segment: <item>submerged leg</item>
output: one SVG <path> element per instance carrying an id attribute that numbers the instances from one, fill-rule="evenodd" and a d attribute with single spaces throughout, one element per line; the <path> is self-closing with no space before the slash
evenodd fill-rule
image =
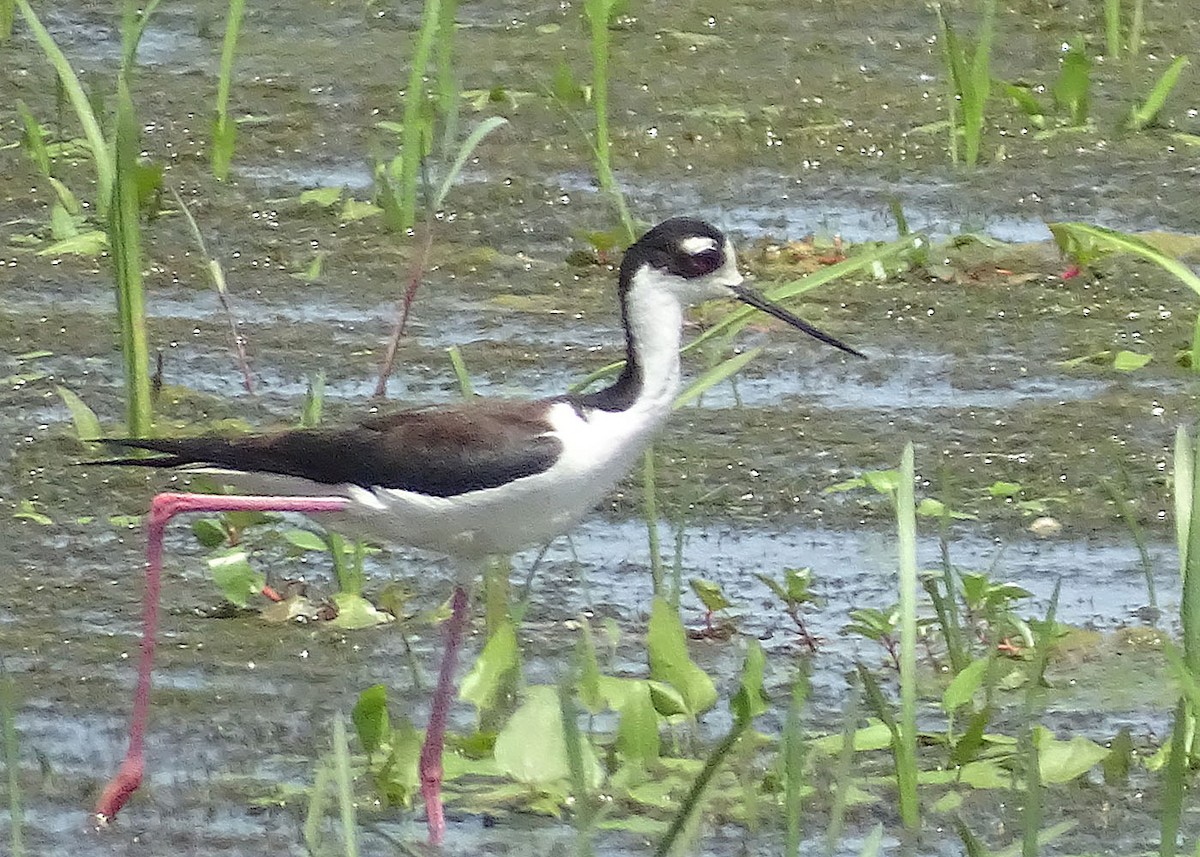
<path id="1" fill-rule="evenodd" d="M 456 585 L 451 604 L 451 615 L 446 627 L 446 643 L 419 763 L 419 773 L 422 795 L 426 806 L 429 840 L 432 845 L 440 845 L 444 839 L 445 823 L 441 797 L 442 757 L 447 720 L 455 688 L 454 676 L 458 651 L 468 618 L 468 594 L 464 585 Z"/>
<path id="2" fill-rule="evenodd" d="M 148 713 L 152 669 L 156 643 L 157 616 L 161 583 L 163 539 L 166 524 L 176 515 L 191 512 L 260 511 L 315 513 L 342 511 L 350 501 L 340 497 L 237 496 L 164 493 L 154 497 L 149 514 L 147 556 L 141 650 L 127 752 L 118 771 L 105 787 L 97 803 L 93 818 L 97 826 L 105 826 L 114 818 L 141 783 L 144 766 L 144 736 Z"/>

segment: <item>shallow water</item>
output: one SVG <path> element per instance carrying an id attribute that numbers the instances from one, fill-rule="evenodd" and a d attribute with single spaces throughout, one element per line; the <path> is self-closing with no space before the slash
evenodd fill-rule
<path id="1" fill-rule="evenodd" d="M 849 361 L 765 325 L 742 335 L 737 347 L 767 346 L 747 372 L 678 415 L 659 448 L 664 544 L 683 522 L 682 576 L 715 579 L 736 602 L 728 618 L 769 651 L 768 690 L 783 700 L 801 651 L 788 621 L 754 574 L 811 565 L 823 603 L 808 618 L 824 646 L 812 662 L 811 729 L 836 731 L 854 658 L 882 665 L 883 650 L 840 634 L 850 609 L 894 601 L 890 507 L 869 493 L 825 494 L 821 490 L 865 470 L 894 466 L 903 440 L 915 439 L 923 491 L 981 519 L 954 526 L 953 560 L 1033 591 L 1027 616 L 1042 615 L 1056 580 L 1063 580 L 1059 619 L 1103 632 L 1100 644 L 1061 663 L 1045 725 L 1102 741 L 1127 725 L 1141 748 L 1161 742 L 1172 702 L 1157 658 L 1122 649 L 1117 630 L 1143 623 L 1149 601 L 1139 556 L 1100 479 L 1111 478 L 1146 528 L 1162 624 L 1173 630 L 1179 596 L 1167 477 L 1174 426 L 1194 419 L 1197 388 L 1173 357 L 1191 339 L 1191 293 L 1147 266 L 1118 261 L 1071 280 L 1053 248 L 1025 243 L 998 249 L 938 244 L 926 274 L 838 284 L 805 300 L 804 315 L 869 352 L 870 362 Z M 15 147 L 1 148 L 0 433 L 13 452 L 1 479 L 5 596 L 0 612 L 0 654 L 16 685 L 26 827 L 33 854 L 302 854 L 303 801 L 272 802 L 279 786 L 307 787 L 334 714 L 346 711 L 364 686 L 388 682 L 393 707 L 423 721 L 427 694 L 414 686 L 397 629 L 355 633 L 195 616 L 217 600 L 199 549 L 183 524 L 173 528 L 145 787 L 111 832 L 84 836 L 85 811 L 123 752 L 140 603 L 141 532 L 107 520 L 141 512 L 165 478 L 65 467 L 91 453 L 72 441 L 55 383 L 70 387 L 114 427 L 121 414 L 107 259 L 38 258 L 20 236 L 46 238 L 53 192 Z M 968 174 L 946 164 L 943 133 L 918 129 L 945 116 L 945 83 L 931 16 L 902 1 L 743 5 L 721 16 L 693 2 L 645 6 L 613 31 L 614 161 L 633 210 L 647 221 L 678 212 L 702 214 L 734 232 L 763 280 L 762 245 L 815 233 L 818 242 L 887 240 L 895 234 L 889 200 L 935 239 L 974 230 L 1008 242 L 1043 241 L 1046 220 L 1081 219 L 1118 228 L 1200 233 L 1197 160 L 1169 132 L 1200 133 L 1195 86 L 1179 86 L 1157 130 L 1138 135 L 1113 132 L 1175 51 L 1195 45 L 1200 22 L 1152 4 L 1145 52 L 1127 68 L 1098 64 L 1092 105 L 1100 131 L 1042 138 L 999 102 L 981 168 Z M 211 251 L 225 266 L 259 390 L 247 395 L 228 349 L 227 323 L 204 279 L 204 260 L 177 214 L 146 227 L 152 346 L 164 354 L 160 419 L 171 432 L 223 418 L 270 426 L 293 422 L 310 376 L 326 372 L 328 420 L 363 414 L 412 251 L 374 220 L 350 224 L 296 201 L 301 190 L 330 185 L 367 199 L 374 161 L 395 155 L 395 141 L 375 123 L 398 119 L 416 7 L 279 0 L 248 9 L 233 98 L 242 123 L 232 181 L 220 186 L 208 176 L 204 149 L 224 11 L 208 3 L 165 3 L 142 43 L 136 89 L 147 149 L 192 206 Z M 512 96 L 492 108 L 511 122 L 482 146 L 440 214 L 429 271 L 388 394 L 397 405 L 456 400 L 460 396 L 444 349 L 460 346 L 477 391 L 490 395 L 553 394 L 619 354 L 609 270 L 564 265 L 579 231 L 612 226 L 574 126 L 538 93 L 560 55 L 583 77 L 587 50 L 573 5 L 482 3 L 462 7 L 458 67 L 464 89 L 506 88 Z M 623 635 L 614 668 L 640 676 L 650 579 L 637 480 L 629 480 L 600 511 L 547 553 L 521 634 L 527 681 L 556 683 L 579 612 L 615 619 Z M 1082 824 L 1054 847 L 1065 853 L 1131 853 L 1157 844 L 1151 780 L 1133 789 L 1059 792 L 1052 812 Z M 1058 44 L 1083 29 L 1100 51 L 1091 3 L 1006 10 L 998 25 L 996 73 L 1040 84 L 1054 78 Z M 535 816 L 453 814 L 449 853 L 569 853 L 575 846 L 568 824 Z M 121 40 L 108 4 L 82 3 L 38 10 L 87 83 L 106 88 Z M 19 139 L 18 97 L 45 121 L 55 115 L 52 79 L 22 28 L 4 55 L 0 138 Z M 394 549 L 369 559 L 370 591 L 398 576 L 425 610 L 445 598 L 444 564 Z M 700 724 L 706 738 L 721 734 L 743 649 L 735 642 L 693 641 L 693 656 L 718 679 L 723 701 Z M 778 831 L 719 823 L 696 846 L 701 854 L 779 850 Z M 420 815 L 394 810 L 367 822 L 368 853 L 392 853 L 383 836 L 420 841 Z M 966 807 L 996 846 L 1009 842 L 1013 813 L 1000 796 L 979 794 Z M 1155 357 L 1133 375 L 1062 360 L 1127 347 Z M 854 854 L 877 817 L 897 830 L 889 809 L 857 812 L 841 851 Z M 427 687 L 438 636 L 422 623 L 410 638 Z M 606 854 L 649 850 L 639 836 L 609 833 L 600 840 Z M 1025 529 L 1037 513 L 1059 518 L 1063 534 L 1037 541 Z M 63 166 L 63 178 L 85 200 L 91 192 L 87 165 Z M 995 480 L 1020 481 L 1023 506 L 989 497 Z M 312 284 L 293 279 L 318 251 L 328 253 L 323 276 Z M 959 853 L 958 839 L 931 829 L 927 853 Z M 689 592 L 682 608 L 689 628 L 703 627 L 703 612 Z M 52 524 L 11 517 L 26 500 Z M 782 710 L 776 703 L 759 726 L 777 734 Z M 458 705 L 454 728 L 470 730 L 473 712 Z M 922 562 L 937 564 L 937 544 L 923 540 Z M 298 569 L 327 587 L 319 561 Z M 280 576 L 298 568 L 275 556 Z M 809 824 L 817 848 L 822 814 Z"/>

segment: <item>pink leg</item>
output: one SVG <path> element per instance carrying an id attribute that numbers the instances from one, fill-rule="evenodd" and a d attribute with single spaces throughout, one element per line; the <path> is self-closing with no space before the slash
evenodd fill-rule
<path id="1" fill-rule="evenodd" d="M 460 584 L 454 590 L 451 606 L 451 616 L 446 628 L 446 645 L 432 704 L 430 716 L 419 760 L 419 774 L 422 794 L 426 807 L 430 845 L 441 846 L 444 837 L 445 823 L 440 790 L 443 775 L 442 756 L 448 714 L 455 686 L 454 677 L 457 655 L 468 617 L 468 593 Z"/>
<path id="2" fill-rule="evenodd" d="M 152 668 L 156 644 L 157 615 L 161 583 L 163 539 L 166 524 L 176 515 L 190 512 L 265 511 L 316 513 L 342 511 L 348 503 L 347 499 L 339 497 L 236 496 L 164 493 L 154 497 L 149 516 L 147 558 L 141 651 L 127 753 L 117 773 L 104 788 L 92 817 L 98 826 L 105 826 L 114 818 L 140 784 L 144 767 L 143 743 L 148 711 Z"/>

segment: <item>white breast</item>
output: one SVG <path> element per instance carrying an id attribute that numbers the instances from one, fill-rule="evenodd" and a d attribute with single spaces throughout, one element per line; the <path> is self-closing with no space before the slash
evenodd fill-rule
<path id="1" fill-rule="evenodd" d="M 621 412 L 591 410 L 582 415 L 568 403 L 554 404 L 549 416 L 553 434 L 564 444 L 562 454 L 548 470 L 500 486 L 448 497 L 433 497 L 403 490 L 339 486 L 354 504 L 337 518 L 359 534 L 465 558 L 508 554 L 523 548 L 544 543 L 568 530 L 595 506 L 630 469 L 665 419 L 666 411 L 639 409 Z"/>

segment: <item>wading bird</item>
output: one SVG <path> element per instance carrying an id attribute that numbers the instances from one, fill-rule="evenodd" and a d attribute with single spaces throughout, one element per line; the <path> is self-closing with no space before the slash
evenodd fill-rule
<path id="1" fill-rule="evenodd" d="M 616 382 L 600 391 L 527 401 L 477 401 L 454 406 L 416 409 L 375 417 L 351 427 L 302 429 L 250 436 L 115 440 L 110 443 L 160 454 L 98 463 L 172 468 L 209 473 L 250 496 L 163 493 L 154 498 L 149 517 L 143 637 L 127 755 L 98 802 L 95 815 L 101 824 L 113 819 L 142 781 L 143 749 L 156 630 L 164 527 L 173 516 L 187 512 L 256 511 L 300 512 L 318 517 L 335 528 L 443 554 L 457 560 L 459 571 L 445 633 L 445 648 L 418 767 L 431 843 L 440 844 L 446 830 L 440 794 L 443 740 L 453 692 L 457 654 L 468 616 L 468 589 L 486 558 L 546 542 L 571 528 L 624 476 L 666 420 L 680 387 L 680 349 L 684 306 L 712 298 L 734 297 L 852 355 L 863 355 L 744 286 L 731 243 L 719 230 L 701 220 L 673 217 L 650 230 L 625 253 L 619 269 L 618 293 L 626 345 L 626 363 Z"/>

